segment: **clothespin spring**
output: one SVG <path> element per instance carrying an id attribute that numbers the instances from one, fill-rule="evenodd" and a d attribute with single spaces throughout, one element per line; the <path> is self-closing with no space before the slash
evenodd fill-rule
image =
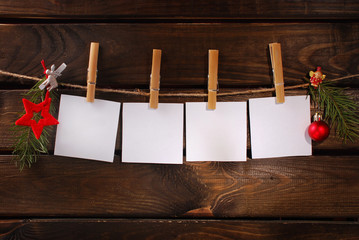
<path id="1" fill-rule="evenodd" d="M 156 88 L 151 88 L 151 86 L 149 86 L 149 89 L 155 91 L 160 91 L 160 88 L 161 87 Z M 160 86 L 161 78 L 161 76 L 159 76 L 159 80 L 158 83 L 159 81 L 159 86 Z M 152 79 L 152 74 L 150 74 L 150 79 Z"/>
<path id="2" fill-rule="evenodd" d="M 213 89 L 209 88 L 208 91 L 215 92 L 219 92 L 219 83 L 217 78 L 217 89 Z M 207 83 L 209 86 L 209 76 L 208 74 L 208 79 Z"/>

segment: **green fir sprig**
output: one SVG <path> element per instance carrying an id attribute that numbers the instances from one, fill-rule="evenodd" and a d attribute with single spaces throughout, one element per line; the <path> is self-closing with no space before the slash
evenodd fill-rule
<path id="1" fill-rule="evenodd" d="M 25 166 L 31 168 L 32 164 L 36 162 L 40 154 L 48 154 L 47 146 L 49 142 L 48 137 L 49 137 L 49 133 L 45 127 L 39 139 L 36 138 L 32 131 L 31 127 L 25 126 L 19 126 L 14 124 L 12 128 L 14 134 L 15 142 L 13 146 L 13 160 L 16 166 L 18 166 L 21 172 Z M 46 90 L 40 90 L 39 86 L 46 78 L 45 76 L 41 81 L 37 82 L 28 92 L 24 94 L 24 98 L 29 98 L 30 101 L 36 104 L 41 103 L 44 99 L 46 94 Z M 50 91 L 50 99 L 51 97 L 53 102 L 56 98 L 54 91 Z M 55 112 L 54 104 L 51 104 L 49 112 L 52 114 Z M 34 120 L 39 121 L 41 117 L 39 114 L 35 114 L 33 118 Z M 25 114 L 24 110 L 19 116 Z"/>
<path id="2" fill-rule="evenodd" d="M 319 86 L 318 88 L 314 88 L 310 83 L 310 80 L 306 78 L 309 83 L 308 93 L 311 97 L 311 101 L 314 103 L 318 110 L 322 112 L 324 120 L 328 123 L 330 127 L 334 129 L 337 136 L 340 139 L 345 143 L 349 140 L 349 141 L 354 142 L 359 136 L 359 114 L 358 103 L 350 96 L 344 93 L 347 88 L 336 87 L 332 82 L 324 80 Z"/>

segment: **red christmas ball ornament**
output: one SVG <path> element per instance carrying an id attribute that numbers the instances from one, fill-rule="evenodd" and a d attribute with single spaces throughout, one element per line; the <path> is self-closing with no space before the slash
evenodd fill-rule
<path id="1" fill-rule="evenodd" d="M 308 129 L 308 133 L 312 140 L 313 139 L 315 141 L 322 141 L 326 139 L 329 136 L 330 130 L 329 126 L 323 121 L 321 119 L 321 115 L 318 113 L 317 112 L 314 116 L 314 122 L 312 122 Z"/>

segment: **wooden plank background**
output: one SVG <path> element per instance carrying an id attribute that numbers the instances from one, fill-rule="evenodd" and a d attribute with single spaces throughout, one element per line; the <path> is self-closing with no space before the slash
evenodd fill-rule
<path id="1" fill-rule="evenodd" d="M 49 141 L 50 154 L 42 156 L 32 168 L 19 172 L 11 161 L 13 137 L 9 129 L 23 109 L 21 101 L 22 94 L 35 82 L 0 75 L 0 239 L 359 239 L 359 142 L 343 144 L 332 134 L 324 143 L 313 143 L 313 156 L 249 160 L 241 163 L 209 162 L 189 163 L 184 160 L 184 165 L 127 164 L 121 163 L 121 130 L 119 130 L 114 164 L 65 157 L 53 156 L 54 135 Z M 163 50 L 161 73 L 161 92 L 205 93 L 207 88 L 208 49 L 219 49 L 219 92 L 272 87 L 272 80 L 268 44 L 272 42 L 281 42 L 285 86 L 300 84 L 308 72 L 320 65 L 329 80 L 359 73 L 359 3 L 355 1 L 269 1 L 143 1 L 96 1 L 0 1 L 0 70 L 42 78 L 42 58 L 47 64 L 67 62 L 68 66 L 59 82 L 85 85 L 90 41 L 100 41 L 99 67 L 97 86 L 105 88 L 148 89 L 153 47 Z M 96 91 L 96 98 L 124 102 L 148 102 L 146 97 Z M 359 103 L 359 78 L 350 78 L 337 84 L 349 88 L 345 91 Z M 272 96 L 272 93 L 220 97 L 218 101 L 246 101 L 250 98 Z M 202 97 L 160 97 L 160 102 L 207 101 Z M 57 92 L 85 96 L 85 91 L 61 87 Z M 302 95 L 306 93 L 304 89 L 286 91 L 286 95 Z M 251 146 L 248 140 L 248 153 Z"/>
<path id="2" fill-rule="evenodd" d="M 340 236 L 340 239 L 357 239 L 359 232 L 356 224 L 344 224 L 340 222 L 315 222 L 309 223 L 301 221 L 266 221 L 212 220 L 149 220 L 111 219 L 81 219 L 76 221 L 51 219 L 45 221 L 40 219 L 25 220 L 3 220 L 4 234 L 11 232 L 15 239 L 24 239 L 28 238 L 37 239 L 49 239 L 48 236 L 55 240 L 66 239 L 152 239 L 156 240 L 169 239 L 244 239 L 255 240 L 262 239 L 266 240 L 277 239 L 333 239 L 333 236 Z"/>
<path id="3" fill-rule="evenodd" d="M 316 156 L 304 158 L 298 157 L 257 160 L 250 159 L 243 163 L 223 163 L 213 162 L 187 163 L 175 166 L 148 164 L 122 164 L 117 156 L 113 164 L 100 163 L 92 161 L 67 158 L 56 156 L 44 156 L 29 170 L 24 170 L 20 175 L 11 162 L 11 156 L 2 156 L 0 160 L 2 181 L 0 211 L 2 216 L 25 217 L 29 216 L 42 217 L 54 216 L 63 217 L 122 217 L 171 218 L 201 215 L 218 218 L 260 217 L 317 218 L 339 217 L 348 218 L 358 217 L 359 208 L 359 197 L 357 156 Z"/>
<path id="4" fill-rule="evenodd" d="M 132 24 L 126 23 L 100 24 L 11 24 L 2 26 L 0 30 L 1 57 L 0 62 L 3 70 L 34 76 L 42 75 L 42 67 L 39 63 L 42 59 L 58 65 L 65 61 L 69 66 L 61 77 L 63 82 L 85 85 L 90 41 L 100 42 L 98 82 L 97 87 L 148 88 L 149 78 L 151 69 L 152 49 L 159 48 L 163 51 L 161 70 L 161 88 L 171 87 L 182 88 L 197 88 L 206 89 L 208 70 L 208 49 L 219 49 L 219 87 L 267 87 L 272 86 L 271 68 L 268 47 L 268 43 L 281 42 L 285 84 L 290 85 L 301 83 L 310 70 L 315 70 L 317 65 L 321 65 L 329 79 L 358 73 L 359 22 L 325 23 L 179 23 L 164 23 Z M 0 84 L 11 87 L 18 82 L 10 78 L 4 78 Z M 354 79 L 345 82 L 358 87 L 358 80 Z M 34 82 L 30 82 L 27 86 L 31 86 Z"/>
<path id="5" fill-rule="evenodd" d="M 359 8 L 359 3 L 355 0 L 349 0 L 345 1 L 337 0 L 307 1 L 294 1 L 276 0 L 270 1 L 262 0 L 252 1 L 248 0 L 236 1 L 227 0 L 221 1 L 209 0 L 205 1 L 201 0 L 197 1 L 180 1 L 171 0 L 164 2 L 160 0 L 148 0 L 150 1 L 138 0 L 133 1 L 127 0 L 118 0 L 114 1 L 108 0 L 100 0 L 88 1 L 84 0 L 70 1 L 49 1 L 45 0 L 33 1 L 22 1 L 18 0 L 12 1 L 1 0 L 0 5 L 0 13 L 3 17 L 24 19 L 28 18 L 61 19 L 121 19 L 125 18 L 130 19 L 142 19 L 147 18 L 156 19 L 167 18 L 174 19 L 187 18 L 192 21 L 196 19 L 250 19 L 254 20 L 261 19 L 345 19 L 358 18 Z"/>

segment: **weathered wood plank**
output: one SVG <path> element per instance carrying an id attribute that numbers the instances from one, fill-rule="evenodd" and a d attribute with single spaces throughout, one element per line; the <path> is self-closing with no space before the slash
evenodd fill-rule
<path id="1" fill-rule="evenodd" d="M 98 87 L 148 88 L 151 66 L 152 48 L 162 49 L 161 79 L 161 88 L 169 87 L 186 88 L 193 87 L 206 88 L 208 72 L 208 49 L 219 49 L 219 87 L 272 86 L 272 78 L 268 48 L 270 42 L 281 42 L 285 85 L 302 83 L 302 79 L 310 70 L 314 70 L 317 65 L 321 65 L 328 79 L 345 76 L 358 73 L 357 64 L 359 60 L 359 23 L 355 22 L 340 23 L 204 23 L 122 24 L 39 24 L 0 25 L 0 69 L 30 76 L 42 76 L 41 58 L 48 64 L 66 62 L 68 66 L 59 80 L 68 83 L 85 84 L 88 64 L 89 45 L 91 41 L 100 41 Z M 0 76 L 0 88 L 12 88 L 31 86 L 31 82 Z M 343 85 L 359 86 L 358 79 L 343 81 Z"/>
<path id="2" fill-rule="evenodd" d="M 64 217 L 142 217 L 158 218 L 169 217 L 204 217 L 227 218 L 250 217 L 277 217 L 308 218 L 341 217 L 350 218 L 359 216 L 359 165 L 358 156 L 321 156 L 250 160 L 239 163 L 226 163 L 210 162 L 188 163 L 180 165 L 132 164 L 120 163 L 117 156 L 114 163 L 107 163 L 54 156 L 44 156 L 30 169 L 25 169 L 21 174 L 11 161 L 11 156 L 0 156 L 0 216 L 5 217 L 49 217 L 53 216 Z"/>
<path id="3" fill-rule="evenodd" d="M 36 1 L 6 1 L 2 0 L 0 3 L 0 15 L 4 18 L 43 18 L 47 19 L 60 18 L 66 19 L 81 18 L 101 19 L 144 18 L 152 18 L 156 19 L 163 18 L 177 19 L 190 18 L 199 18 L 250 19 L 286 19 L 290 18 L 299 19 L 320 19 L 324 18 L 337 19 L 344 19 L 353 18 L 358 19 L 359 9 L 359 4 L 356 0 L 344 1 L 337 0 L 333 1 L 328 0 L 322 1 L 294 1 L 274 0 L 269 2 L 264 0 L 254 1 L 247 0 L 243 1 L 231 1 L 227 0 L 219 2 L 214 0 L 208 1 L 180 1 L 170 0 L 165 2 L 158 0 L 145 1 L 141 0 L 136 1 L 120 0 L 115 1 L 105 0 L 88 1 L 84 0 L 72 1 L 50 1 L 46 0 Z"/>
<path id="4" fill-rule="evenodd" d="M 145 220 L 106 219 L 32 219 L 30 220 L 0 220 L 0 235 L 2 239 L 20 239 L 24 240 L 29 239 L 54 239 L 52 240 L 61 239 L 92 239 L 96 240 L 101 239 L 149 239 L 153 240 L 172 239 L 184 239 L 182 240 L 204 239 L 208 240 L 215 239 L 230 239 L 267 240 L 294 239 L 298 240 L 305 239 L 318 239 L 335 240 L 333 239 L 350 240 L 359 239 L 359 223 L 341 222 L 289 221 L 261 221 L 221 220 L 164 220 L 151 219 Z"/>
<path id="5" fill-rule="evenodd" d="M 26 92 L 23 90 L 0 90 L 0 130 L 1 134 L 0 143 L 0 151 L 11 151 L 14 140 L 13 132 L 10 128 L 19 117 L 19 113 L 23 111 L 23 105 L 21 100 L 22 96 L 20 95 Z M 319 143 L 313 143 L 313 147 L 314 151 L 325 151 L 329 150 L 337 154 L 339 153 L 347 155 L 359 151 L 359 140 L 353 143 L 349 142 L 344 145 L 335 135 L 334 128 L 329 138 L 323 142 Z M 147 97 L 111 93 L 111 94 L 96 91 L 96 98 L 110 100 L 120 102 L 149 102 Z M 220 97 L 219 96 L 218 101 L 246 101 L 250 98 L 272 96 L 272 93 L 267 93 L 265 94 L 255 94 Z M 160 102 L 171 102 L 180 103 L 198 101 L 206 101 L 206 98 L 184 97 L 160 97 Z M 63 89 L 59 92 L 63 93 L 77 95 L 86 97 L 86 91 L 78 91 Z M 292 90 L 285 93 L 288 95 L 306 95 L 306 90 Z M 359 104 L 359 90 L 351 90 L 346 92 L 354 97 Z M 55 131 L 56 127 L 46 127 L 53 130 L 53 136 L 50 141 L 49 151 L 53 150 L 53 146 L 55 137 Z M 192 93 L 203 93 L 207 90 L 203 90 L 185 91 Z M 121 120 L 119 121 L 119 128 L 118 139 L 121 139 Z M 121 145 L 120 141 L 117 141 L 116 148 L 117 151 L 121 150 Z M 249 127 L 247 131 L 248 135 L 247 146 L 250 149 Z M 174 91 L 182 91 L 174 89 Z M 314 109 L 312 109 L 314 115 Z M 184 149 L 185 147 L 185 141 L 184 143 Z"/>

